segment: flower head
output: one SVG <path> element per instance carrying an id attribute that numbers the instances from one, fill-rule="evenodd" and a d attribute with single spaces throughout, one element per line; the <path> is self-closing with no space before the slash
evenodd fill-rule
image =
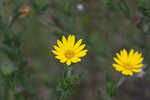
<path id="1" fill-rule="evenodd" d="M 29 6 L 25 6 L 20 9 L 21 15 L 21 17 L 23 17 L 29 14 L 31 9 Z"/>
<path id="2" fill-rule="evenodd" d="M 130 50 L 129 54 L 128 54 L 126 49 L 124 49 L 120 51 L 120 55 L 119 53 L 116 53 L 116 57 L 113 58 L 116 63 L 117 64 L 113 64 L 113 68 L 114 66 L 116 70 L 122 72 L 123 75 L 128 75 L 132 76 L 133 74 L 133 72 L 140 72 L 142 71 L 141 67 L 143 67 L 142 61 L 145 59 L 143 58 L 141 53 L 140 53 L 136 51 L 135 53 L 133 49 Z"/>
<path id="3" fill-rule="evenodd" d="M 59 59 L 61 63 L 66 63 L 68 67 L 69 66 L 72 64 L 70 63 L 76 63 L 81 61 L 81 57 L 85 56 L 86 55 L 88 50 L 84 49 L 86 45 L 84 44 L 81 45 L 82 41 L 82 39 L 81 39 L 75 43 L 75 36 L 73 35 L 69 35 L 68 38 L 65 38 L 65 36 L 62 36 L 62 42 L 59 40 L 57 40 L 57 42 L 58 46 L 54 45 L 54 49 L 56 49 L 51 51 L 56 55 L 56 59 Z"/>

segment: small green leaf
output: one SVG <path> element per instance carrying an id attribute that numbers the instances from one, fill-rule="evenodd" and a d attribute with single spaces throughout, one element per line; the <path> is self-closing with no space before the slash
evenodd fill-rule
<path id="1" fill-rule="evenodd" d="M 64 13 L 69 16 L 72 14 L 72 9 L 73 11 L 72 5 L 68 3 L 66 3 L 64 7 Z"/>
<path id="2" fill-rule="evenodd" d="M 12 75 L 12 73 L 16 70 L 14 68 L 8 65 L 3 65 L 5 66 L 1 67 L 1 72 L 4 76 L 8 76 Z"/>
<path id="3" fill-rule="evenodd" d="M 86 74 L 86 72 L 82 72 L 78 74 L 79 79 L 81 80 Z"/>

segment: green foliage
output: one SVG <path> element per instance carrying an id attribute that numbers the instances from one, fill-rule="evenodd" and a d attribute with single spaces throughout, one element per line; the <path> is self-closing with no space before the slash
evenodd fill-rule
<path id="1" fill-rule="evenodd" d="M 106 8 L 110 11 L 115 11 L 116 9 L 115 5 L 113 1 L 114 0 L 107 0 L 105 4 Z"/>
<path id="2" fill-rule="evenodd" d="M 149 1 L 139 1 L 138 10 L 145 16 L 150 16 L 149 13 L 150 12 Z"/>
<path id="3" fill-rule="evenodd" d="M 106 83 L 106 90 L 109 97 L 115 96 L 117 94 L 117 90 L 118 91 L 116 86 L 117 82 L 116 80 L 111 80 L 109 74 L 107 72 L 105 77 Z"/>
<path id="4" fill-rule="evenodd" d="M 72 11 L 73 9 L 71 5 L 72 4 L 66 3 L 64 7 L 64 13 L 69 16 L 73 15 L 72 14 Z"/>
<path id="5" fill-rule="evenodd" d="M 68 74 L 69 70 L 67 69 L 70 69 L 65 67 L 64 69 L 64 73 L 60 79 L 58 79 L 58 85 L 57 89 L 61 96 L 58 96 L 58 99 L 61 100 L 66 100 L 69 96 L 74 94 L 76 88 L 78 88 L 80 84 L 80 82 L 85 74 L 85 72 L 82 72 L 78 74 L 70 73 L 69 77 Z"/>
<path id="6" fill-rule="evenodd" d="M 99 100 L 104 100 L 102 96 L 101 91 L 97 89 L 98 99 Z"/>
<path id="7" fill-rule="evenodd" d="M 12 67 L 8 65 L 4 65 L 1 69 L 2 70 L 0 70 L 3 77 L 7 77 L 12 76 L 13 72 L 14 74 L 15 69 Z"/>
<path id="8" fill-rule="evenodd" d="M 126 0 L 120 0 L 119 4 L 118 4 L 120 9 L 124 14 L 126 18 L 131 19 L 130 11 L 127 3 Z"/>
<path id="9" fill-rule="evenodd" d="M 120 93 L 118 92 L 119 90 L 118 91 L 119 88 L 124 82 L 128 77 L 129 76 L 123 76 L 118 80 L 112 80 L 109 73 L 106 73 L 105 80 L 106 82 L 105 87 L 106 85 L 106 90 L 108 97 L 108 98 L 112 98 L 112 97 L 117 95 Z"/>
<path id="10" fill-rule="evenodd" d="M 31 1 L 31 6 L 32 4 L 33 9 L 37 15 L 41 15 L 44 11 L 48 9 L 50 5 L 48 4 L 48 0 L 34 0 L 36 1 Z"/>
<path id="11" fill-rule="evenodd" d="M 109 11 L 114 13 L 116 11 L 120 10 L 124 15 L 127 19 L 131 19 L 131 14 L 129 13 L 131 13 L 126 0 L 117 0 L 115 1 L 111 0 L 107 0 L 106 4 L 105 5 L 106 7 Z"/>

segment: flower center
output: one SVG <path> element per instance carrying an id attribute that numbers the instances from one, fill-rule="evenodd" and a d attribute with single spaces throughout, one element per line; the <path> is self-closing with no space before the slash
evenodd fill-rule
<path id="1" fill-rule="evenodd" d="M 124 68 L 129 70 L 132 69 L 132 65 L 127 63 L 128 64 L 124 64 Z"/>
<path id="2" fill-rule="evenodd" d="M 68 50 L 64 53 L 66 54 L 64 54 L 67 59 L 71 59 L 74 55 L 74 52 L 70 50 Z"/>

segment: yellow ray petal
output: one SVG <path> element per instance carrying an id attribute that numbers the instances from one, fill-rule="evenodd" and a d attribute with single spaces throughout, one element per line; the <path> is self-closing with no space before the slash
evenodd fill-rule
<path id="1" fill-rule="evenodd" d="M 128 75 L 132 76 L 133 74 L 133 72 L 128 70 L 126 70 L 122 71 L 123 76 L 124 75 Z"/>
<path id="2" fill-rule="evenodd" d="M 72 35 L 69 35 L 67 41 L 67 48 L 72 48 L 71 45 L 72 47 L 71 43 L 72 45 L 71 41 L 72 42 L 71 38 L 72 40 Z"/>
<path id="3" fill-rule="evenodd" d="M 68 48 L 73 48 L 75 40 L 75 39 L 74 35 L 69 35 L 68 40 Z"/>
<path id="4" fill-rule="evenodd" d="M 139 68 L 144 66 L 144 64 L 137 64 L 139 65 L 134 65 L 134 68 Z"/>
<path id="5" fill-rule="evenodd" d="M 71 42 L 71 39 L 72 35 L 69 35 L 68 38 L 68 42 Z"/>
<path id="6" fill-rule="evenodd" d="M 58 59 L 65 59 L 65 57 L 63 56 L 59 56 L 61 55 L 55 57 Z"/>
<path id="7" fill-rule="evenodd" d="M 57 40 L 57 45 L 58 43 L 59 48 L 63 48 L 63 45 L 61 41 L 59 40 Z"/>
<path id="8" fill-rule="evenodd" d="M 129 62 L 131 62 L 132 56 L 133 58 L 134 50 L 132 48 L 129 53 L 128 63 Z"/>
<path id="9" fill-rule="evenodd" d="M 60 55 L 58 54 L 60 53 L 54 50 L 51 51 L 56 55 Z"/>
<path id="10" fill-rule="evenodd" d="M 123 50 L 120 50 L 120 54 L 122 58 L 123 55 Z"/>
<path id="11" fill-rule="evenodd" d="M 113 57 L 114 61 L 120 65 L 122 65 L 122 62 L 115 57 L 114 58 Z"/>
<path id="12" fill-rule="evenodd" d="M 124 60 L 127 60 L 128 56 L 127 50 L 125 49 L 123 49 L 123 56 Z"/>
<path id="13" fill-rule="evenodd" d="M 113 64 L 113 67 L 115 67 L 117 71 L 123 71 L 125 69 L 123 67 L 117 64 Z"/>
<path id="14" fill-rule="evenodd" d="M 65 63 L 67 59 L 65 58 L 60 60 L 61 63 Z"/>
<path id="15" fill-rule="evenodd" d="M 134 63 L 134 64 L 138 64 L 143 62 L 144 58 L 143 57 L 141 58 L 135 62 Z"/>
<path id="16" fill-rule="evenodd" d="M 118 53 L 116 53 L 116 55 L 119 61 L 120 60 L 122 62 L 124 62 L 124 60 L 122 56 Z"/>
<path id="17" fill-rule="evenodd" d="M 81 60 L 82 59 L 75 57 L 77 58 L 73 58 L 70 60 L 74 63 L 80 62 Z"/>
<path id="18" fill-rule="evenodd" d="M 76 57 L 82 57 L 86 55 L 88 50 L 84 50 L 82 51 L 81 51 L 74 56 Z"/>
<path id="19" fill-rule="evenodd" d="M 64 35 L 63 34 L 62 39 L 63 45 L 66 46 L 67 45 L 67 41 Z"/>
<path id="20" fill-rule="evenodd" d="M 54 45 L 53 48 L 57 51 L 61 51 L 61 50 L 58 46 Z"/>
<path id="21" fill-rule="evenodd" d="M 67 60 L 66 64 L 68 65 L 66 66 L 70 66 L 71 64 L 71 60 Z"/>
<path id="22" fill-rule="evenodd" d="M 141 72 L 143 70 L 141 69 L 132 69 L 133 72 Z"/>
<path id="23" fill-rule="evenodd" d="M 142 62 L 144 60 L 143 56 L 142 58 L 140 53 L 136 59 L 135 57 L 134 64 L 138 64 Z"/>
<path id="24" fill-rule="evenodd" d="M 141 58 L 142 54 L 141 54 L 137 52 L 138 53 L 134 54 L 133 58 L 135 62 L 139 59 Z"/>
<path id="25" fill-rule="evenodd" d="M 133 55 L 131 61 L 131 62 L 135 64 L 136 60 L 136 59 L 138 56 L 138 52 L 136 51 Z"/>
<path id="26" fill-rule="evenodd" d="M 121 60 L 121 57 L 119 53 L 116 53 L 116 56 L 119 57 L 117 58 Z"/>
<path id="27" fill-rule="evenodd" d="M 80 47 L 76 49 L 75 52 L 77 53 L 84 49 L 86 45 L 84 44 L 80 45 L 82 46 L 78 46 Z"/>
<path id="28" fill-rule="evenodd" d="M 129 53 L 129 57 L 132 57 L 134 53 L 134 50 L 132 48 Z"/>
<path id="29" fill-rule="evenodd" d="M 75 45 L 73 48 L 75 50 L 81 45 L 82 41 L 82 39 L 80 39 Z"/>
<path id="30" fill-rule="evenodd" d="M 74 45 L 75 41 L 75 36 L 73 34 L 71 38 L 71 44 L 70 42 L 71 49 Z"/>
<path id="31" fill-rule="evenodd" d="M 123 71 L 125 69 L 122 67 L 116 67 L 116 70 L 119 71 Z"/>

